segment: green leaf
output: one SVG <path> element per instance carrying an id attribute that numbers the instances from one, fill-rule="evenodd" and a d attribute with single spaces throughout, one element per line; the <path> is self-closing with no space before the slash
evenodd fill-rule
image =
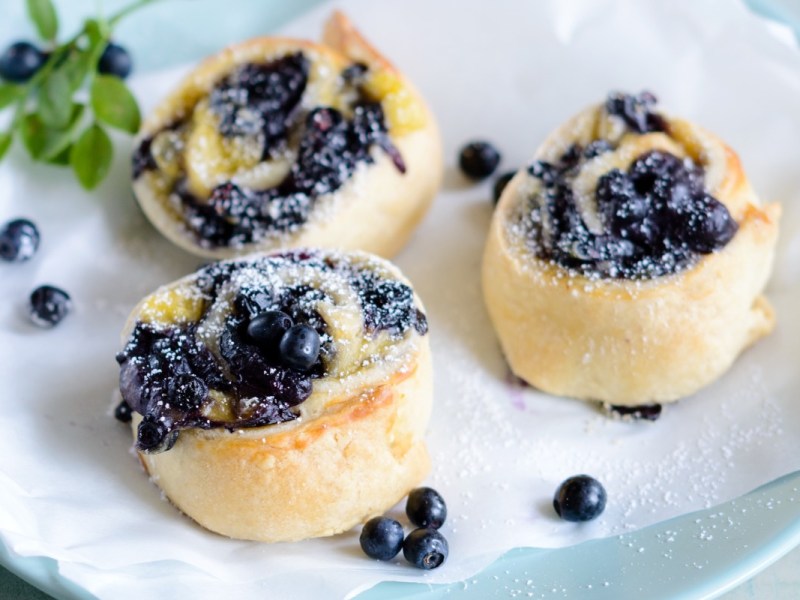
<path id="1" fill-rule="evenodd" d="M 72 108 L 70 82 L 65 73 L 59 69 L 48 76 L 43 82 L 38 101 L 38 112 L 43 122 L 49 127 L 56 129 L 63 128 L 69 124 Z"/>
<path id="2" fill-rule="evenodd" d="M 95 123 L 84 130 L 79 138 L 72 148 L 70 155 L 70 163 L 81 185 L 87 189 L 93 189 L 104 179 L 109 170 L 113 156 L 113 147 L 109 136 L 101 126 Z"/>
<path id="3" fill-rule="evenodd" d="M 4 157 L 11 145 L 13 138 L 12 134 L 9 132 L 5 132 L 0 135 L 0 161 Z"/>
<path id="4" fill-rule="evenodd" d="M 45 159 L 45 162 L 52 165 L 62 167 L 70 166 L 70 157 L 72 148 L 72 144 L 68 144 L 61 152 L 50 158 Z"/>
<path id="5" fill-rule="evenodd" d="M 71 115 L 68 126 L 62 129 L 54 129 L 47 126 L 42 120 L 38 114 L 29 114 L 24 117 L 20 126 L 20 132 L 23 143 L 31 156 L 37 160 L 49 161 L 62 152 L 71 142 L 80 126 L 85 109 L 83 105 L 76 104 L 71 106 Z"/>
<path id="6" fill-rule="evenodd" d="M 94 80 L 91 87 L 91 107 L 99 120 L 111 126 L 133 134 L 138 131 L 141 119 L 137 101 L 119 77 L 105 75 L 98 75 Z"/>
<path id="7" fill-rule="evenodd" d="M 98 119 L 111 126 L 133 134 L 138 131 L 141 119 L 139 109 L 135 99 L 120 78 L 107 75 L 98 75 L 93 81 L 91 89 L 91 106 Z"/>
<path id="8" fill-rule="evenodd" d="M 13 84 L 0 84 L 0 110 L 10 105 L 20 99 L 24 93 L 24 86 L 15 85 Z"/>
<path id="9" fill-rule="evenodd" d="M 73 93 L 79 89 L 85 80 L 91 68 L 91 59 L 90 50 L 85 51 L 73 51 L 69 54 L 60 70 L 63 72 L 67 79 L 71 93 Z"/>
<path id="10" fill-rule="evenodd" d="M 58 20 L 56 12 L 51 0 L 27 0 L 27 8 L 29 16 L 34 23 L 41 38 L 50 41 L 55 41 L 58 30 Z"/>

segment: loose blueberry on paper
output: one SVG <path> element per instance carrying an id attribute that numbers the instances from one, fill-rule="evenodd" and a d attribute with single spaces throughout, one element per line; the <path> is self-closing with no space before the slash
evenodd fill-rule
<path id="1" fill-rule="evenodd" d="M 435 569 L 445 562 L 448 556 L 449 549 L 447 541 L 436 529 L 420 528 L 411 532 L 403 543 L 403 551 L 405 559 L 415 567 L 426 570 Z"/>
<path id="2" fill-rule="evenodd" d="M 10 262 L 23 262 L 28 260 L 34 256 L 38 248 L 40 241 L 40 235 L 38 230 L 34 223 L 26 219 L 15 219 L 5 224 L 0 231 L 0 258 Z"/>
<path id="3" fill-rule="evenodd" d="M 384 561 L 390 560 L 398 554 L 403 546 L 404 534 L 402 526 L 398 521 L 385 517 L 376 517 L 365 523 L 360 536 L 360 545 L 365 554 L 371 558 Z"/>
<path id="4" fill-rule="evenodd" d="M 459 158 L 459 163 L 464 174 L 473 179 L 477 180 L 484 179 L 492 174 L 500 163 L 501 155 L 490 142 L 482 141 L 477 141 L 468 144 L 462 149 Z"/>
<path id="5" fill-rule="evenodd" d="M 423 487 L 413 490 L 409 494 L 406 507 L 406 513 L 411 523 L 418 527 L 425 528 L 438 529 L 442 526 L 446 519 L 447 513 L 446 503 L 440 494 L 434 489 L 427 487 Z"/>
<path id="6" fill-rule="evenodd" d="M 31 293 L 29 306 L 30 316 L 33 323 L 44 328 L 52 328 L 61 322 L 71 309 L 71 300 L 69 295 L 64 291 L 56 287 L 48 285 L 44 285 L 37 288 Z"/>
<path id="7" fill-rule="evenodd" d="M 569 478 L 562 483 L 556 492 L 553 502 L 556 513 L 564 520 L 574 522 L 583 522 L 592 520 L 598 517 L 605 509 L 607 497 L 606 491 L 600 482 L 587 475 L 577 475 Z"/>

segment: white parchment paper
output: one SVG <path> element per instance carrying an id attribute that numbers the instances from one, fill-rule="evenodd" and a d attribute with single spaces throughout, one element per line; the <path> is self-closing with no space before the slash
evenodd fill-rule
<path id="1" fill-rule="evenodd" d="M 0 220 L 23 214 L 39 223 L 43 237 L 40 254 L 28 265 L 0 265 L 0 536 L 15 554 L 56 558 L 61 574 L 101 598 L 341 597 L 385 580 L 452 581 L 467 577 L 513 546 L 563 546 L 627 531 L 732 498 L 800 466 L 800 317 L 800 54 L 785 31 L 763 23 L 736 2 L 690 1 L 553 0 L 536 2 L 407 0 L 394 2 L 338 1 L 377 45 L 408 73 L 429 99 L 443 129 L 448 167 L 445 187 L 415 237 L 397 260 L 427 304 L 436 367 L 436 404 L 428 438 L 435 466 L 428 482 L 445 494 L 451 514 L 443 530 L 450 542 L 450 557 L 445 566 L 431 573 L 416 572 L 399 560 L 385 565 L 365 559 L 358 548 L 357 531 L 329 539 L 274 545 L 229 540 L 203 531 L 162 499 L 130 452 L 130 432 L 111 417 L 119 333 L 129 309 L 148 291 L 197 268 L 199 261 L 166 243 L 147 223 L 134 204 L 127 181 L 130 141 L 121 141 L 112 176 L 94 196 L 81 193 L 68 175 L 30 164 L 18 150 L 0 167 Z M 670 112 L 688 117 L 721 134 L 738 152 L 759 194 L 784 204 L 780 249 L 769 295 L 780 317 L 777 332 L 744 354 L 729 373 L 710 388 L 669 408 L 657 423 L 624 423 L 607 419 L 586 403 L 545 396 L 515 384 L 509 377 L 483 307 L 479 284 L 479 264 L 491 211 L 490 184 L 468 185 L 455 168 L 458 147 L 474 138 L 490 138 L 503 152 L 502 172 L 524 165 L 546 133 L 585 105 L 602 100 L 609 89 L 637 90 L 652 89 Z M 598 521 L 582 525 L 562 523 L 552 513 L 551 498 L 560 480 L 584 471 L 602 480 L 609 493 L 608 509 Z M 46 282 L 65 287 L 73 296 L 77 310 L 54 331 L 39 331 L 25 320 L 25 299 L 35 285 Z M 147 108 L 174 85 L 175 71 L 135 80 L 136 91 Z M 315 11 L 285 29 L 294 36 L 315 37 L 330 6 Z"/>

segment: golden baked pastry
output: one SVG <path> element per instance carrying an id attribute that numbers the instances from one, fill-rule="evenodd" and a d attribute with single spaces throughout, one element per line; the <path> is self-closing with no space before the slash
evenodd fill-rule
<path id="1" fill-rule="evenodd" d="M 156 291 L 137 305 L 124 331 L 124 349 L 118 356 L 123 413 L 133 413 L 133 431 L 140 459 L 153 480 L 180 510 L 208 529 L 235 538 L 278 542 L 340 533 L 394 505 L 429 472 L 429 460 L 423 438 L 432 406 L 432 371 L 425 316 L 420 301 L 395 266 L 370 254 L 301 249 L 277 254 L 260 254 L 212 265 Z"/>
<path id="2" fill-rule="evenodd" d="M 435 119 L 412 84 L 364 40 L 342 13 L 336 12 L 327 23 L 322 43 L 275 37 L 254 39 L 231 47 L 205 60 L 146 118 L 136 142 L 133 160 L 133 190 L 144 212 L 159 231 L 176 244 L 193 253 L 214 258 L 227 258 L 251 252 L 291 247 L 314 246 L 360 249 L 389 257 L 401 249 L 430 205 L 442 179 L 441 143 Z"/>
<path id="3" fill-rule="evenodd" d="M 550 135 L 536 153 L 532 164 L 519 172 L 504 190 L 492 222 L 483 262 L 483 290 L 488 310 L 513 373 L 531 384 L 553 394 L 626 406 L 671 402 L 694 393 L 723 374 L 742 350 L 773 329 L 775 315 L 762 293 L 771 270 L 778 233 L 779 205 L 762 203 L 751 188 L 736 154 L 719 138 L 693 123 L 659 112 L 654 95 L 645 92 L 639 95 L 611 94 L 606 102 L 581 112 Z"/>

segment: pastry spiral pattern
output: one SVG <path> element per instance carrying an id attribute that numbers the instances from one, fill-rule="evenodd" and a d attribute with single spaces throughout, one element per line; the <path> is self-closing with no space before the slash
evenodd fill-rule
<path id="1" fill-rule="evenodd" d="M 432 394 L 426 316 L 411 287 L 393 265 L 370 254 L 301 249 L 274 254 L 259 255 L 213 264 L 148 296 L 135 309 L 124 334 L 125 346 L 118 356 L 121 394 L 136 415 L 133 422 L 137 451 L 150 474 L 178 507 L 208 528 L 234 537 L 272 541 L 336 533 L 393 504 L 425 474 L 429 464 L 422 437 L 427 425 Z M 332 497 L 341 510 L 328 516 L 307 511 L 308 498 L 289 508 L 277 494 L 302 495 L 311 485 L 322 499 Z M 392 482 L 371 483 L 373 467 L 395 475 Z M 292 346 L 292 331 L 300 328 L 308 336 Z M 345 487 L 348 477 L 365 480 L 362 486 Z M 310 347 L 305 364 L 294 355 Z M 216 509 L 219 497 L 228 497 L 229 505 Z M 342 481 L 331 480 L 337 471 Z"/>
<path id="2" fill-rule="evenodd" d="M 434 118 L 413 86 L 366 41 L 342 14 L 336 13 L 329 21 L 322 44 L 283 38 L 259 38 L 227 49 L 201 63 L 154 111 L 142 126 L 133 157 L 133 187 L 143 211 L 166 237 L 189 251 L 214 258 L 226 258 L 250 252 L 311 245 L 365 250 L 388 256 L 401 248 L 433 198 L 442 176 L 440 140 Z"/>
<path id="3" fill-rule="evenodd" d="M 762 293 L 771 269 L 778 230 L 780 206 L 762 204 L 750 185 L 735 152 L 715 135 L 689 121 L 662 113 L 653 94 L 645 92 L 638 95 L 611 93 L 605 102 L 580 112 L 546 139 L 527 168 L 520 171 L 506 188 L 494 216 L 484 258 L 483 281 L 485 300 L 511 369 L 524 380 L 551 393 L 627 406 L 673 401 L 692 394 L 724 373 L 743 348 L 772 330 L 775 316 Z"/>

